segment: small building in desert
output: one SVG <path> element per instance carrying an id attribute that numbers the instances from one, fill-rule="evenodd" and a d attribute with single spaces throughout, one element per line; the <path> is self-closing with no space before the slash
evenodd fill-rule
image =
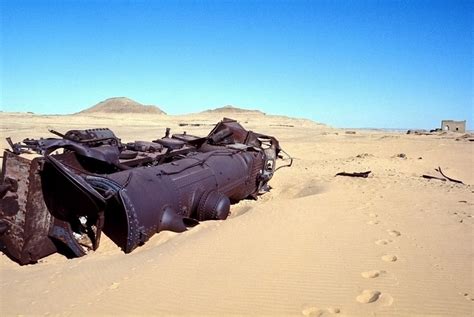
<path id="1" fill-rule="evenodd" d="M 462 121 L 446 120 L 442 120 L 441 125 L 441 130 L 444 131 L 449 131 L 465 133 L 466 129 L 466 120 Z"/>

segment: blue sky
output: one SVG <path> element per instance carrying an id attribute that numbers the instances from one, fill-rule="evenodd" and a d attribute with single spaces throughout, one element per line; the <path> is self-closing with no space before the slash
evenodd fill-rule
<path id="1" fill-rule="evenodd" d="M 1 23 L 0 106 L 3 111 L 32 111 L 38 113 L 74 113 L 112 96 L 126 96 L 145 104 L 156 104 L 170 114 L 190 113 L 230 104 L 246 108 L 259 109 L 268 113 L 308 118 L 340 127 L 423 128 L 438 127 L 441 119 L 468 119 L 468 128 L 473 129 L 474 114 L 473 79 L 474 8 L 473 1 L 339 1 L 40 1 L 14 1 L 0 0 Z"/>

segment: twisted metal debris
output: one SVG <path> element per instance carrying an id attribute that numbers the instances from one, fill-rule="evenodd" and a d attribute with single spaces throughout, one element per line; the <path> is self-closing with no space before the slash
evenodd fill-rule
<path id="1" fill-rule="evenodd" d="M 168 128 L 164 137 L 151 142 L 139 141 L 125 144 L 109 129 L 72 130 L 64 134 L 49 130 L 59 138 L 37 139 L 26 139 L 21 143 L 14 143 L 7 137 L 11 149 L 4 152 L 2 173 L 0 180 L 0 248 L 8 257 L 21 264 L 29 264 L 58 251 L 68 257 L 79 257 L 98 248 L 102 231 L 127 254 L 147 241 L 155 233 L 165 230 L 181 232 L 205 220 L 227 219 L 231 204 L 246 198 L 255 198 L 269 189 L 268 183 L 277 169 L 276 162 L 284 153 L 289 162 L 286 166 L 291 166 L 292 160 L 281 148 L 276 138 L 246 130 L 235 120 L 223 118 L 206 137 L 198 137 L 184 133 L 171 135 Z M 32 160 L 24 158 L 21 154 L 32 151 L 42 155 Z"/>

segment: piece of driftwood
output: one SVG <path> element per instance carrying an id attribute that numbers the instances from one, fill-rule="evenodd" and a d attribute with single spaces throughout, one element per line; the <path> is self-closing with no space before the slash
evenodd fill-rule
<path id="1" fill-rule="evenodd" d="M 367 178 L 371 171 L 367 171 L 365 172 L 352 172 L 354 173 L 340 172 L 335 175 L 336 176 L 343 176 L 354 177 L 358 177 Z"/>
<path id="2" fill-rule="evenodd" d="M 425 175 L 422 175 L 423 178 L 430 179 L 434 179 L 442 181 L 446 181 L 446 179 L 444 178 L 434 176 L 423 174 Z"/>
<path id="3" fill-rule="evenodd" d="M 438 168 L 434 170 L 438 172 L 443 176 L 443 177 L 452 182 L 463 184 L 465 184 L 462 181 L 451 178 L 445 175 L 442 171 L 440 167 L 438 167 Z"/>
<path id="4" fill-rule="evenodd" d="M 429 175 L 424 174 L 422 177 L 428 179 L 434 179 L 442 181 L 445 181 L 449 180 L 449 181 L 461 184 L 465 184 L 462 181 L 451 178 L 444 174 L 440 167 L 436 168 L 434 170 L 442 175 L 442 177 L 440 177 Z"/>

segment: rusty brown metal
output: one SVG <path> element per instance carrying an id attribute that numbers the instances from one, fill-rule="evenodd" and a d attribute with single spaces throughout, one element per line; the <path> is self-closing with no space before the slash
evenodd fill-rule
<path id="1" fill-rule="evenodd" d="M 42 158 L 37 158 L 29 160 L 9 152 L 4 152 L 2 174 L 2 184 L 14 182 L 17 185 L 9 187 L 0 201 L 0 222 L 2 229 L 0 233 L 0 246 L 3 252 L 21 264 L 25 264 L 35 262 L 41 258 L 57 251 L 57 249 L 53 242 L 47 236 L 53 222 L 53 218 L 46 206 L 43 197 L 40 175 L 40 171 L 42 163 Z"/>
<path id="2" fill-rule="evenodd" d="M 205 138 L 184 134 L 171 135 L 168 128 L 164 137 L 151 142 L 139 141 L 124 144 L 108 129 L 71 130 L 64 134 L 54 131 L 50 131 L 61 138 L 39 139 L 25 139 L 22 144 L 9 141 L 13 151 L 5 151 L 0 185 L 0 249 L 11 258 L 21 264 L 33 263 L 43 257 L 56 252 L 72 257 L 82 256 L 98 247 L 102 231 L 127 253 L 146 242 L 153 234 L 165 230 L 180 232 L 205 220 L 223 220 L 228 217 L 231 204 L 246 198 L 256 198 L 260 194 L 270 189 L 267 184 L 276 170 L 276 160 L 284 153 L 276 138 L 246 130 L 235 120 L 223 118 Z M 20 154 L 26 151 L 34 151 L 42 155 L 32 160 L 25 159 Z M 64 149 L 63 154 L 51 154 L 58 149 Z"/>

